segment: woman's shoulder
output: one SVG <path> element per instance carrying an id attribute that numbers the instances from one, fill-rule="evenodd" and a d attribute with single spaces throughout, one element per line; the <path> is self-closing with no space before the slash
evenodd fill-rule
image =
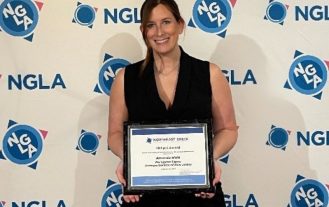
<path id="1" fill-rule="evenodd" d="M 210 72 L 210 76 L 222 76 L 221 68 L 216 64 L 207 60 L 204 60 L 190 55 L 184 52 L 184 54 L 183 52 L 185 58 L 183 58 L 187 60 L 193 65 L 191 66 L 195 68 L 198 70 L 206 70 Z"/>
<path id="2" fill-rule="evenodd" d="M 208 74 L 213 83 L 213 81 L 222 81 L 224 76 L 223 75 L 220 67 L 216 64 L 207 60 L 202 60 L 204 59 L 197 58 L 185 53 L 186 55 L 186 59 L 190 59 L 188 60 L 192 63 L 192 67 L 196 69 L 196 71 L 199 71 L 199 73 L 206 74 Z"/>
<path id="3" fill-rule="evenodd" d="M 223 85 L 223 84 L 226 85 L 228 84 L 227 80 L 222 71 L 220 67 L 214 63 L 210 63 L 209 67 L 210 73 L 211 84 L 214 85 L 218 84 Z"/>
<path id="4" fill-rule="evenodd" d="M 209 68 L 211 77 L 215 77 L 216 78 L 220 77 L 224 77 L 224 73 L 223 75 L 221 68 L 216 64 L 211 62 L 209 64 Z"/>
<path id="5" fill-rule="evenodd" d="M 215 72 L 216 73 L 221 72 L 221 68 L 216 64 L 211 62 L 209 62 L 209 67 L 211 72 Z"/>

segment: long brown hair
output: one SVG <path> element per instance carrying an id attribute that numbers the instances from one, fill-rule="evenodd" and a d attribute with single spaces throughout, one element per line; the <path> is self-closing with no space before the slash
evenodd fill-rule
<path id="1" fill-rule="evenodd" d="M 174 0 L 145 0 L 141 8 L 140 14 L 141 18 L 142 35 L 145 43 L 147 47 L 147 53 L 143 63 L 141 67 L 140 74 L 142 74 L 146 66 L 150 61 L 152 57 L 152 49 L 149 44 L 147 40 L 146 33 L 147 35 L 147 24 L 150 18 L 151 13 L 154 8 L 160 4 L 164 5 L 173 15 L 177 22 L 181 22 L 180 21 L 184 22 L 184 20 L 181 15 L 177 4 Z"/>

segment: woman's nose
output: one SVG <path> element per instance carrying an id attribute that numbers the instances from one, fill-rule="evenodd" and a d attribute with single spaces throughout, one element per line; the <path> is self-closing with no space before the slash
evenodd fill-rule
<path id="1" fill-rule="evenodd" d="M 157 35 L 160 36 L 163 34 L 163 30 L 161 26 L 161 25 L 157 27 Z"/>

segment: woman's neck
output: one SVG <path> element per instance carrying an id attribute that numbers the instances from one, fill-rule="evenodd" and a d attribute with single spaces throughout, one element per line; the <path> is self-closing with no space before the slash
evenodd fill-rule
<path id="1" fill-rule="evenodd" d="M 153 53 L 154 55 L 154 66 L 158 73 L 161 74 L 168 74 L 174 71 L 178 71 L 179 67 L 181 52 L 181 51 L 178 45 L 173 51 L 167 54 L 163 54 Z"/>

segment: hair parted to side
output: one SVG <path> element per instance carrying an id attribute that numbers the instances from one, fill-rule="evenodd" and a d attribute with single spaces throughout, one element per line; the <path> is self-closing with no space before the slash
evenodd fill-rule
<path id="1" fill-rule="evenodd" d="M 147 35 L 147 24 L 150 18 L 151 13 L 154 8 L 160 4 L 164 5 L 173 15 L 177 22 L 184 22 L 184 20 L 181 15 L 177 4 L 174 0 L 145 0 L 143 4 L 142 5 L 140 13 L 141 19 L 142 35 L 145 43 L 147 47 L 147 53 L 144 61 L 141 67 L 140 75 L 141 74 L 142 74 L 146 66 L 149 62 L 151 60 L 152 54 L 152 49 L 149 44 L 147 40 L 146 33 Z"/>

